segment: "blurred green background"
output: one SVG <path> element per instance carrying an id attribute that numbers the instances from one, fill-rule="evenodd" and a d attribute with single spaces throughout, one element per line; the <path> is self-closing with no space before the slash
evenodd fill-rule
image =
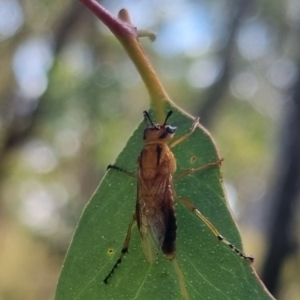
<path id="1" fill-rule="evenodd" d="M 109 163 L 113 162 L 142 117 L 142 111 L 149 108 L 148 95 L 138 74 L 114 36 L 81 4 L 76 1 L 0 0 L 0 300 L 43 300 L 52 299 L 62 263 L 76 225 L 85 205 L 97 187 Z M 299 226 L 300 154 L 300 82 L 299 69 L 300 5 L 299 1 L 203 0 L 130 0 L 99 1 L 115 15 L 124 7 L 129 10 L 134 24 L 139 28 L 153 29 L 157 34 L 157 40 L 153 43 L 145 39 L 141 41 L 166 89 L 175 103 L 194 116 L 200 116 L 200 120 L 210 131 L 225 161 L 222 169 L 229 201 L 243 238 L 246 253 L 256 256 L 255 267 L 274 295 L 281 300 L 299 300 L 300 286 Z"/>

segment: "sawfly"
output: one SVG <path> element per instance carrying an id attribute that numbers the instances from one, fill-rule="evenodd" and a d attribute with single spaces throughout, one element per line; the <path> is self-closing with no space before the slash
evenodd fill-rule
<path id="1" fill-rule="evenodd" d="M 135 210 L 131 221 L 129 225 L 120 256 L 104 280 L 106 284 L 116 268 L 121 262 L 124 256 L 128 251 L 131 235 L 131 230 L 136 221 L 140 235 L 144 254 L 147 260 L 151 263 L 156 259 L 158 251 L 162 251 L 169 260 L 175 259 L 176 239 L 176 232 L 177 228 L 174 204 L 175 198 L 182 203 L 207 225 L 212 232 L 219 240 L 229 247 L 238 255 L 242 258 L 253 263 L 254 257 L 246 255 L 240 250 L 224 238 L 215 227 L 188 199 L 182 198 L 177 198 L 175 192 L 173 184 L 173 176 L 176 170 L 176 160 L 171 149 L 190 137 L 197 127 L 199 123 L 199 118 L 196 118 L 190 132 L 173 141 L 174 135 L 177 128 L 166 123 L 172 114 L 172 110 L 168 112 L 163 124 L 155 124 L 152 120 L 148 112 L 144 111 L 144 117 L 146 125 L 143 135 L 144 146 L 141 151 L 137 161 L 138 170 L 136 175 L 116 165 L 109 165 L 108 168 L 122 172 L 137 179 L 137 196 Z M 223 159 L 199 167 L 186 170 L 179 174 L 175 179 L 179 179 L 189 174 L 200 171 L 209 167 L 220 165 Z"/>

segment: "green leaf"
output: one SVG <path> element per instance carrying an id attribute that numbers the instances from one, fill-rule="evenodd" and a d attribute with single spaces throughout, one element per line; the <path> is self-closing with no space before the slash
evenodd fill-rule
<path id="1" fill-rule="evenodd" d="M 176 204 L 177 229 L 176 260 L 182 274 L 183 280 L 174 267 L 175 263 L 170 261 L 161 253 L 153 264 L 145 260 L 137 227 L 133 227 L 129 252 L 110 278 L 107 285 L 103 281 L 119 257 L 128 226 L 134 212 L 136 196 L 136 180 L 121 172 L 110 170 L 103 179 L 99 187 L 84 210 L 64 263 L 56 291 L 56 300 L 69 299 L 91 300 L 108 299 L 184 299 L 180 286 L 184 282 L 189 299 L 208 299 L 219 300 L 272 299 L 263 286 L 249 263 L 238 256 L 216 238 L 203 222 L 199 219 L 181 203 Z M 176 195 L 189 199 L 219 230 L 222 235 L 242 250 L 241 240 L 235 224 L 227 208 L 219 167 L 213 167 L 191 174 L 175 182 Z M 205 130 L 197 129 L 189 139 L 175 147 L 173 151 L 177 160 L 177 172 L 218 160 L 218 154 L 212 139 Z M 145 126 L 143 121 L 132 136 L 116 161 L 116 165 L 132 172 L 136 172 L 136 160 L 143 146 L 142 135 Z M 178 137 L 189 132 L 194 121 L 175 108 L 169 106 L 174 112 L 169 121 L 173 125 L 177 126 L 176 136 Z"/>

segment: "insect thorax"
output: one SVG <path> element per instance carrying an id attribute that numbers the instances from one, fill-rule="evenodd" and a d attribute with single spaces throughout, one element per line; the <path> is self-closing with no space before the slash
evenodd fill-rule
<path id="1" fill-rule="evenodd" d="M 141 152 L 139 159 L 139 166 L 141 174 L 144 179 L 151 179 L 156 177 L 157 175 L 172 174 L 176 171 L 176 161 L 173 154 L 167 144 L 154 143 L 146 145 Z"/>

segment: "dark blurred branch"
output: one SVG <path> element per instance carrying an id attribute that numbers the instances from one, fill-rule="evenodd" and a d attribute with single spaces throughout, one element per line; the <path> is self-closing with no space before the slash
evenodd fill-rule
<path id="1" fill-rule="evenodd" d="M 15 107 L 18 106 L 18 103 L 25 102 L 20 98 L 16 98 L 13 90 L 8 97 L 15 100 L 9 102 L 13 103 L 9 108 L 13 111 L 7 112 L 13 117 L 10 123 L 6 125 L 5 137 L 1 148 L 0 159 L 4 160 L 5 155 L 13 148 L 19 145 L 27 139 L 32 133 L 38 123 L 39 117 L 42 111 L 43 100 L 45 96 L 41 96 L 41 98 L 36 100 L 36 106 L 29 114 L 23 115 L 19 114 L 15 111 Z M 70 6 L 56 23 L 53 35 L 53 54 L 54 58 L 57 56 L 74 30 L 75 24 L 79 21 L 80 17 L 83 13 L 83 10 L 77 2 L 71 2 Z"/>
<path id="2" fill-rule="evenodd" d="M 0 151 L 0 184 L 7 171 L 7 165 L 8 157 L 12 151 L 26 141 L 32 136 L 34 131 L 38 126 L 42 118 L 44 107 L 47 97 L 45 93 L 40 98 L 35 101 L 34 106 L 27 108 L 28 114 L 20 114 L 18 111 L 18 107 L 26 105 L 27 101 L 22 98 L 22 95 L 18 96 L 16 94 L 14 85 L 11 84 L 2 96 L 4 100 L 5 105 L 2 105 L 2 113 L 4 122 Z M 83 12 L 80 6 L 77 2 L 71 2 L 70 6 L 60 18 L 53 27 L 54 27 L 52 45 L 53 43 L 53 55 L 55 59 L 66 43 L 74 29 L 75 25 L 83 14 Z M 0 216 L 5 216 L 5 210 L 0 199 Z M 49 77 L 50 75 L 54 67 L 54 65 L 49 72 Z"/>
<path id="3" fill-rule="evenodd" d="M 201 122 L 204 126 L 209 127 L 212 118 L 220 103 L 224 98 L 227 92 L 231 77 L 233 67 L 233 63 L 235 54 L 235 42 L 238 31 L 242 22 L 250 7 L 253 2 L 252 0 L 238 0 L 232 2 L 230 10 L 232 14 L 229 14 L 229 25 L 227 29 L 228 35 L 226 39 L 226 44 L 216 56 L 220 57 L 222 64 L 222 68 L 221 73 L 218 78 L 216 82 L 210 87 L 205 97 L 204 101 L 199 110 L 197 114 L 201 117 Z"/>
<path id="4" fill-rule="evenodd" d="M 300 61 L 298 67 L 298 77 L 294 88 L 294 92 L 291 98 L 287 103 L 287 112 L 285 116 L 282 133 L 279 140 L 280 144 L 279 147 L 280 151 L 277 165 L 275 168 L 275 176 L 272 187 L 266 198 L 269 202 L 272 213 L 270 217 L 271 222 L 267 236 L 269 248 L 267 251 L 265 262 L 262 272 L 262 279 L 271 293 L 275 295 L 278 293 L 279 288 L 278 284 L 279 280 L 280 272 L 287 257 L 297 250 L 294 233 L 295 217 L 297 202 L 299 198 L 300 182 Z"/>

